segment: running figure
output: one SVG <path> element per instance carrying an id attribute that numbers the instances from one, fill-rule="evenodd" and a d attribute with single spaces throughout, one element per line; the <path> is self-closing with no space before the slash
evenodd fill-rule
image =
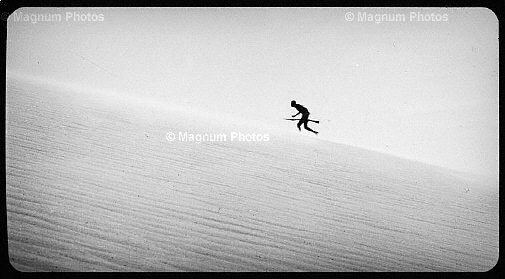
<path id="1" fill-rule="evenodd" d="M 298 111 L 299 112 L 291 117 L 295 117 L 301 113 L 302 115 L 301 119 L 300 120 L 297 124 L 298 129 L 301 131 L 301 125 L 304 124 L 304 127 L 305 129 L 314 133 L 315 133 L 317 136 L 318 132 L 313 130 L 307 126 L 309 119 L 309 112 L 305 107 L 300 104 L 297 104 L 294 99 L 291 102 L 291 107 L 293 107 L 297 109 Z"/>

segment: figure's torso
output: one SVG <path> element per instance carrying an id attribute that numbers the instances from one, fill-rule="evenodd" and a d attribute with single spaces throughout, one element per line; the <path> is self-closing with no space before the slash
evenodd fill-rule
<path id="1" fill-rule="evenodd" d="M 299 104 L 295 104 L 295 108 L 301 113 L 304 114 L 308 114 L 309 112 L 305 107 Z"/>

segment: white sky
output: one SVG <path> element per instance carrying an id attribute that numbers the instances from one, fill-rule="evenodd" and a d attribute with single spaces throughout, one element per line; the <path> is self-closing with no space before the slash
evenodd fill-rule
<path id="1" fill-rule="evenodd" d="M 370 9 L 366 8 L 230 9 L 19 9 L 22 14 L 62 14 L 62 22 L 30 22 L 14 21 L 12 14 L 8 23 L 7 69 L 9 73 L 31 74 L 98 88 L 153 97 L 174 104 L 214 113 L 222 113 L 246 120 L 255 119 L 283 129 L 296 129 L 295 123 L 281 120 L 296 112 L 289 106 L 292 98 L 309 108 L 312 118 L 322 121 L 319 125 L 309 125 L 320 131 L 319 138 L 393 154 L 462 171 L 497 176 L 498 168 L 498 20 L 491 10 L 483 9 Z M 344 19 L 348 11 L 373 14 L 398 13 L 406 15 L 406 22 L 357 22 L 357 16 L 351 23 Z M 408 20 L 411 11 L 425 13 L 449 14 L 447 22 L 418 22 Z M 66 12 L 103 14 L 103 22 L 77 22 L 64 20 Z"/>

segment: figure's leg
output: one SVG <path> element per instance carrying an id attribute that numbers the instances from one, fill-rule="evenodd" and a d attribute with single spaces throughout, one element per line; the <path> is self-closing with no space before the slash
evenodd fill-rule
<path id="1" fill-rule="evenodd" d="M 299 129 L 300 132 L 301 130 L 301 125 L 304 124 L 305 126 L 303 127 L 306 127 L 308 119 L 308 114 L 303 114 L 301 118 L 297 124 L 298 129 Z"/>
<path id="2" fill-rule="evenodd" d="M 301 119 L 297 124 L 297 126 L 299 130 L 300 132 L 301 130 L 301 126 L 303 123 L 303 119 Z"/>
<path id="3" fill-rule="evenodd" d="M 312 130 L 312 129 L 308 127 L 308 115 L 305 117 L 301 119 L 305 119 L 304 123 L 304 127 L 305 129 L 314 133 L 316 134 L 319 132 Z"/>
<path id="4" fill-rule="evenodd" d="M 307 121 L 304 125 L 304 127 L 305 129 L 314 133 L 317 134 L 318 132 L 313 130 L 307 126 Z"/>

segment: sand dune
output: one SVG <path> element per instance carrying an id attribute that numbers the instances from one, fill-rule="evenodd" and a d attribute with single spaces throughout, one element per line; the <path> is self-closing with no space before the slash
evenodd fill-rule
<path id="1" fill-rule="evenodd" d="M 309 138 L 271 134 L 269 142 L 206 142 L 198 143 L 167 142 L 166 131 L 190 130 L 196 132 L 209 130 L 229 132 L 226 127 L 212 126 L 149 104 L 82 92 L 74 92 L 10 78 L 7 89 L 6 192 L 9 255 L 11 264 L 20 271 L 487 271 L 496 264 L 498 257 L 498 183 L 463 176 L 455 172 L 370 151 Z"/>

